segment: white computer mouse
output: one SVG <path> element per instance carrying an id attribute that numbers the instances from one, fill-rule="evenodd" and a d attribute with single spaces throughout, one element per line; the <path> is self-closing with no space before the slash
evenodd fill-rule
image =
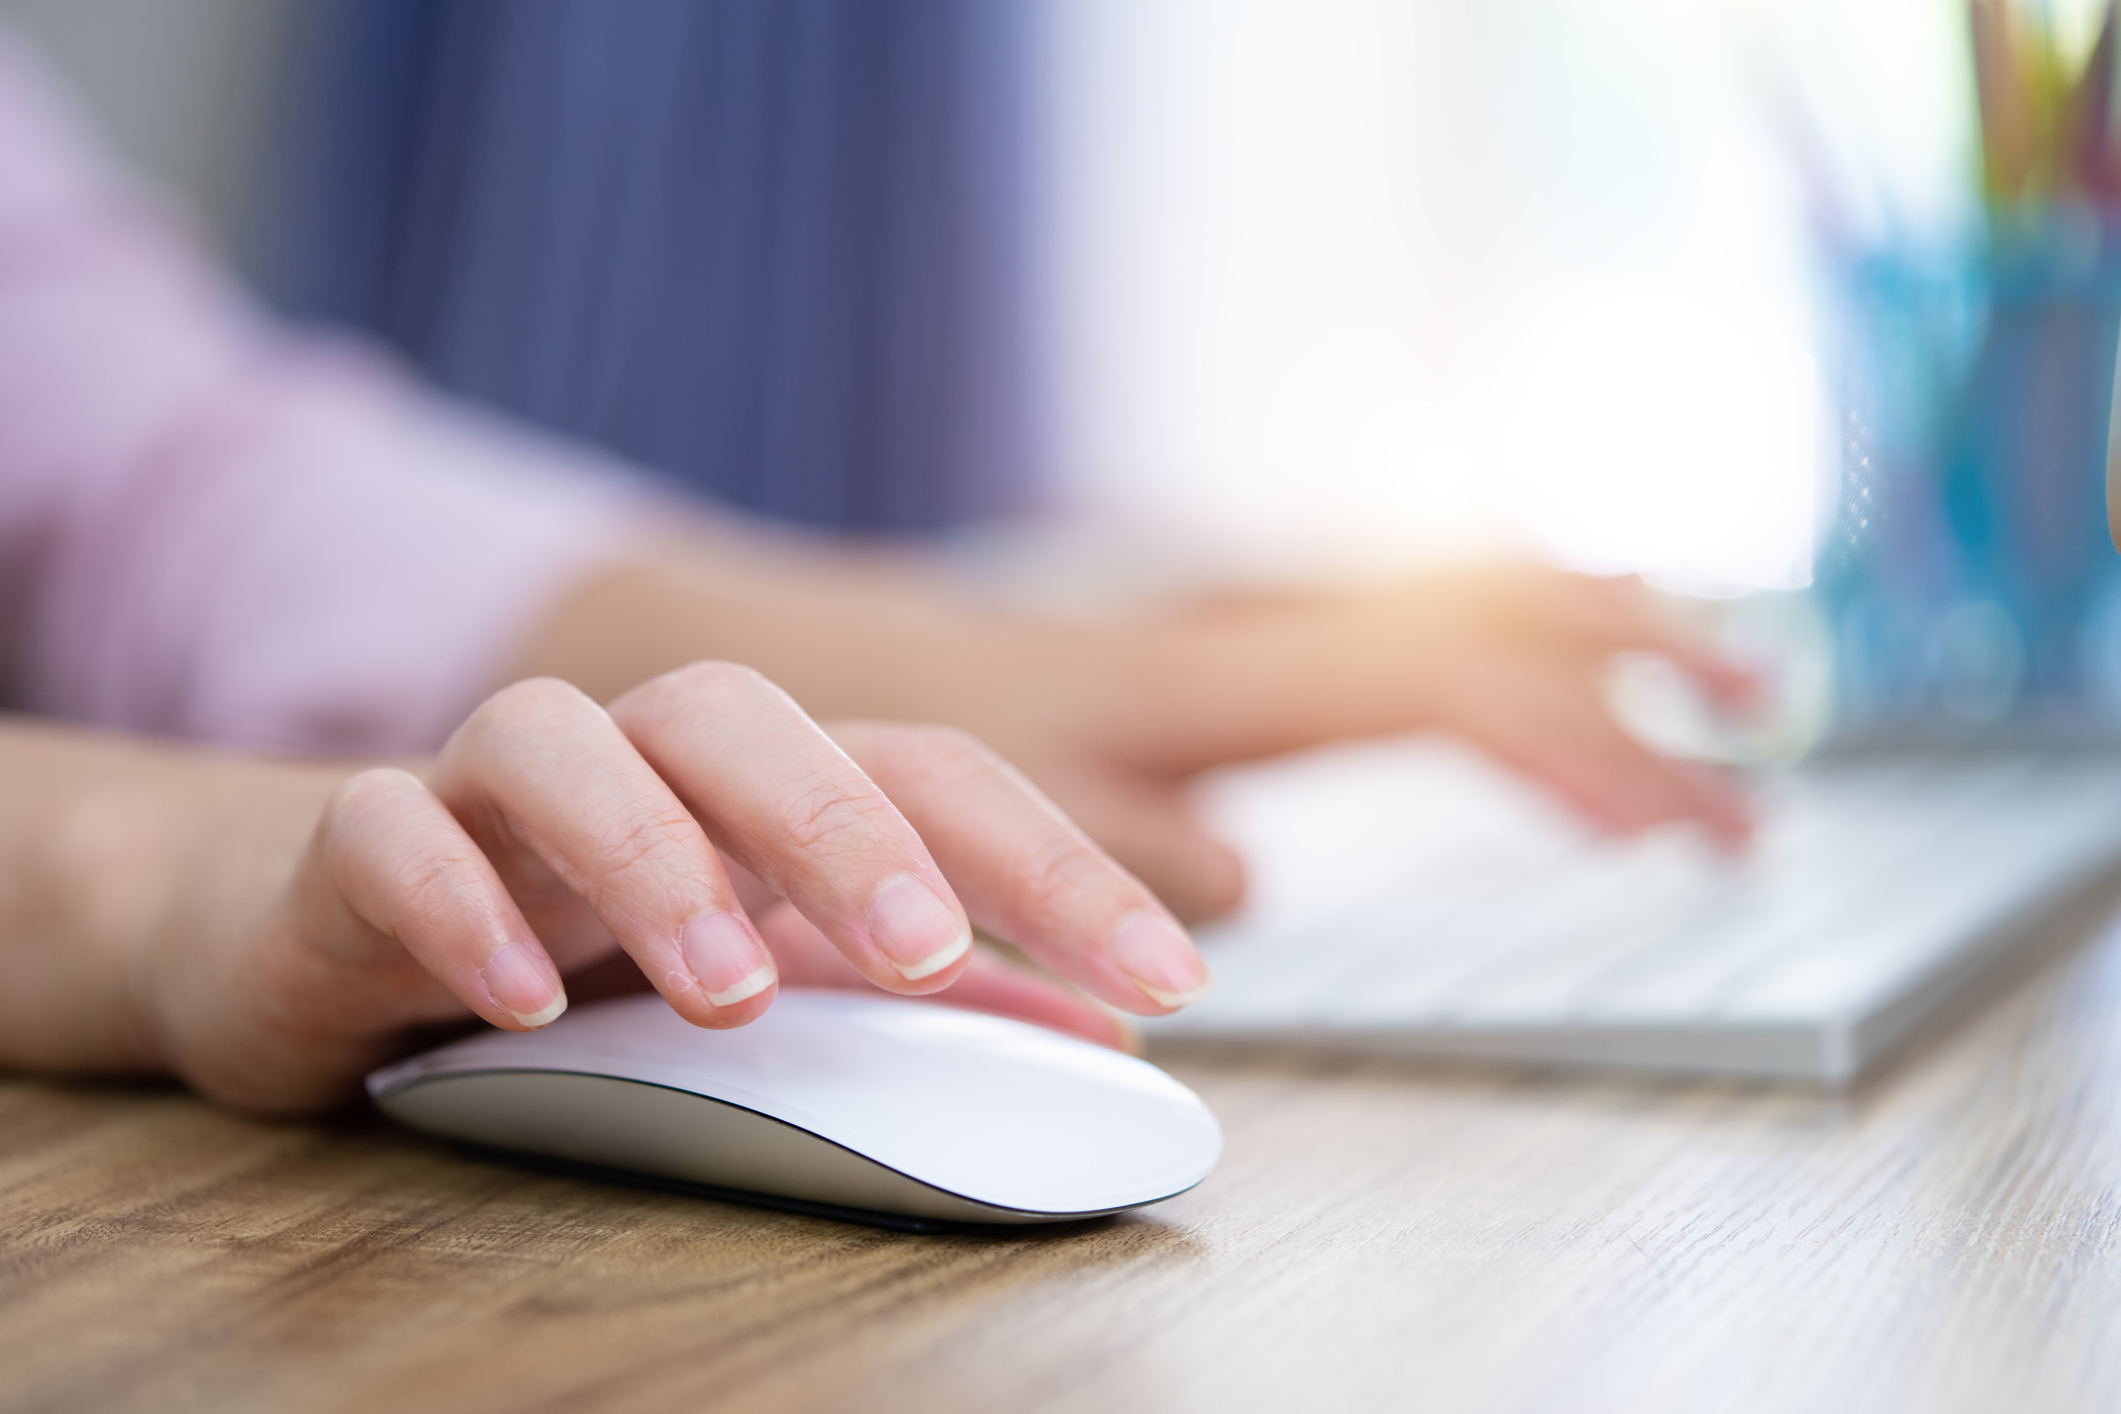
<path id="1" fill-rule="evenodd" d="M 538 1033 L 483 1032 L 376 1071 L 366 1081 L 379 1107 L 403 1123 L 450 1138 L 822 1210 L 943 1222 L 1040 1223 L 1106 1215 L 1172 1197 L 1202 1181 L 1221 1154 L 1220 1126 L 1198 1095 L 1147 1062 L 1031 1025 L 949 1007 L 847 992 L 788 990 L 751 1025 L 724 1032 L 695 1028 L 653 994 L 582 1005 Z"/>

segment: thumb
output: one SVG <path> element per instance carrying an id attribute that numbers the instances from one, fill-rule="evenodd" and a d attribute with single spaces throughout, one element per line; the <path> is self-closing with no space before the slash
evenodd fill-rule
<path id="1" fill-rule="evenodd" d="M 1245 888 L 1244 865 L 1237 852 L 1206 830 L 1188 800 L 1182 780 L 1072 763 L 1043 770 L 1026 770 L 1039 786 L 1123 867 L 1140 879 L 1183 921 L 1190 923 L 1216 918 L 1234 910 L 1242 900 Z"/>

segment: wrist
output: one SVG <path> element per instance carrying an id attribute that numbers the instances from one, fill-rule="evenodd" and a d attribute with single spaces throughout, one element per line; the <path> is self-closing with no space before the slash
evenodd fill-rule
<path id="1" fill-rule="evenodd" d="M 151 971 L 174 923 L 201 832 L 185 816 L 191 797 L 174 753 L 145 742 L 62 728 L 26 725 L 9 731 L 4 741 L 13 780 L 0 849 L 8 877 L 0 893 L 0 940 L 10 971 L 10 986 L 0 997 L 0 1050 L 10 1062 L 40 1069 L 130 1071 L 159 1069 Z"/>
<path id="2" fill-rule="evenodd" d="M 76 1072 L 157 1073 L 174 1072 L 186 1015 L 213 1015 L 212 994 L 250 985 L 241 973 L 240 954 L 280 905 L 321 803 L 343 770 L 254 760 L 113 737 L 57 732 L 27 809 L 8 822 L 23 830 L 10 854 L 22 871 L 8 891 L 15 984 L 0 1009 L 6 1059 L 32 1068 Z"/>

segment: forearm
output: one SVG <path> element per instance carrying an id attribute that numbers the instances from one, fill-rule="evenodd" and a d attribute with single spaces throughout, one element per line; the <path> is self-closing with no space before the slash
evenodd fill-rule
<path id="1" fill-rule="evenodd" d="M 866 554 L 712 524 L 648 545 L 577 583 L 534 630 L 510 676 L 559 676 L 603 701 L 689 660 L 718 659 L 749 664 L 785 688 L 813 715 L 939 722 L 966 728 L 1033 770 L 1058 742 L 1103 758 L 1178 773 L 1309 744 L 1349 719 L 1403 713 L 1375 730 L 1404 723 L 1409 692 L 1319 691 L 1353 662 L 1383 674 L 1418 677 L 1424 653 L 1390 652 L 1394 628 L 1405 646 L 1406 623 L 1386 625 L 1382 642 L 1360 642 L 1374 624 L 1340 622 L 1308 604 L 1209 606 L 1117 621 L 1071 623 L 984 604 L 969 589 L 911 555 Z"/>
<path id="2" fill-rule="evenodd" d="M 986 736 L 1044 737 L 1066 722 L 1075 730 L 1125 713 L 1129 678 L 1118 669 L 1121 647 L 1112 632 L 988 608 L 913 556 L 861 553 L 711 525 L 650 545 L 578 583 L 540 624 L 512 665 L 511 677 L 550 675 L 572 682 L 602 701 L 685 662 L 712 658 L 748 664 L 781 685 L 816 718 L 856 717 L 947 722 Z"/>
<path id="3" fill-rule="evenodd" d="M 200 955 L 183 945 L 192 937 L 251 928 L 283 887 L 302 844 L 302 826 L 344 771 L 281 765 L 16 718 L 0 721 L 0 925 L 0 1066 L 71 1072 L 132 1072 L 164 1069 L 155 1013 L 147 1004 L 176 958 Z"/>

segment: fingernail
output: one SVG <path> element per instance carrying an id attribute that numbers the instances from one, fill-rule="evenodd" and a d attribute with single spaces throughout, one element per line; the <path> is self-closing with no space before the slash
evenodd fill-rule
<path id="1" fill-rule="evenodd" d="M 711 1005 L 724 1008 L 755 996 L 774 983 L 777 976 L 775 964 L 747 920 L 728 910 L 694 916 L 682 929 L 680 945 L 686 964 Z"/>
<path id="2" fill-rule="evenodd" d="M 1113 961 L 1146 996 L 1163 1007 L 1177 1008 L 1202 1000 L 1212 989 L 1213 981 L 1187 934 L 1166 916 L 1144 909 L 1128 916 L 1113 932 L 1110 945 Z"/>
<path id="3" fill-rule="evenodd" d="M 887 960 L 906 980 L 919 980 L 933 975 L 952 965 L 971 948 L 970 927 L 921 880 L 910 874 L 900 874 L 885 882 L 874 894 L 867 914 L 871 938 Z"/>
<path id="4" fill-rule="evenodd" d="M 493 953 L 480 971 L 491 998 L 519 1024 L 534 1029 L 549 1024 L 567 1009 L 567 997 L 549 963 L 524 944 L 509 944 Z"/>

